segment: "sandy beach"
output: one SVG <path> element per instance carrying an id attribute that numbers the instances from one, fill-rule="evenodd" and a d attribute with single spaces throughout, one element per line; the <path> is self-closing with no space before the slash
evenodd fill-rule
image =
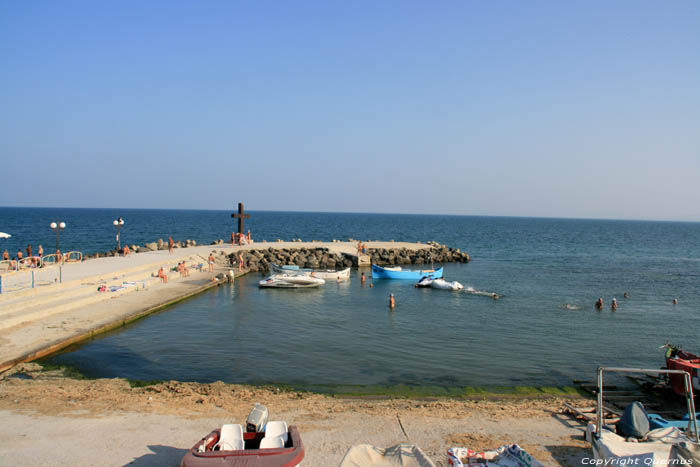
<path id="1" fill-rule="evenodd" d="M 100 465 L 177 466 L 188 448 L 213 429 L 225 423 L 243 423 L 254 401 L 269 407 L 272 419 L 284 420 L 299 427 L 307 451 L 303 466 L 325 467 L 338 465 L 347 449 L 352 445 L 366 443 L 386 447 L 400 443 L 418 444 L 437 465 L 445 466 L 445 451 L 451 446 L 464 446 L 479 450 L 494 448 L 507 443 L 517 443 L 546 465 L 581 465 L 581 459 L 589 455 L 590 449 L 583 440 L 581 425 L 559 412 L 565 401 L 589 406 L 586 399 L 555 397 L 521 398 L 488 397 L 467 399 L 404 399 L 338 398 L 306 392 L 286 392 L 274 387 L 256 387 L 218 383 L 205 384 L 169 381 L 143 387 L 133 387 L 124 379 L 74 379 L 65 375 L 62 369 L 44 370 L 36 363 L 20 364 L 0 379 L 0 465 Z"/>

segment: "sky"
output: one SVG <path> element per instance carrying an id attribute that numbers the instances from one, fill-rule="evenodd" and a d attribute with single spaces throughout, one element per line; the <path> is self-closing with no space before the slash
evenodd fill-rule
<path id="1" fill-rule="evenodd" d="M 0 206 L 228 209 L 243 201 L 250 210 L 332 211 L 677 220 L 700 221 L 700 4 L 696 1 L 350 1 L 207 1 L 31 2 L 0 0 Z"/>

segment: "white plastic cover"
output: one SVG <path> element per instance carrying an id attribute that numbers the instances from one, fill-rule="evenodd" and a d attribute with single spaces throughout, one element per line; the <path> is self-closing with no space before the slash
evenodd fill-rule
<path id="1" fill-rule="evenodd" d="M 401 444 L 386 448 L 380 448 L 366 444 L 353 446 L 349 449 L 341 462 L 339 467 L 436 467 L 434 463 L 428 458 L 418 446 L 412 445 Z"/>

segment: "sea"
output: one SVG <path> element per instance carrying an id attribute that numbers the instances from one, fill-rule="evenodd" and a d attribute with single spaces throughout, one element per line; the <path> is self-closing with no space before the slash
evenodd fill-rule
<path id="1" fill-rule="evenodd" d="M 373 280 L 373 287 L 362 285 L 356 268 L 349 282 L 329 283 L 319 289 L 275 290 L 257 288 L 261 275 L 252 273 L 110 333 L 92 339 L 49 358 L 49 363 L 73 366 L 90 377 L 123 377 L 138 380 L 168 380 L 286 385 L 303 388 L 342 387 L 403 387 L 450 388 L 502 386 L 570 386 L 575 379 L 594 380 L 597 366 L 658 368 L 664 364 L 662 345 L 670 342 L 693 351 L 700 350 L 697 335 L 700 325 L 700 223 L 500 217 L 251 211 L 246 225 L 255 240 L 358 240 L 435 241 L 468 252 L 473 260 L 467 264 L 445 263 L 445 277 L 466 285 L 460 292 L 414 288 L 411 281 Z M 13 256 L 18 248 L 42 244 L 46 252 L 55 248 L 56 234 L 48 225 L 52 222 L 67 223 L 58 240 L 62 251 L 77 250 L 86 253 L 111 250 L 115 245 L 114 219 L 122 217 L 121 243 L 140 244 L 171 236 L 176 240 L 194 239 L 201 245 L 228 238 L 236 227 L 231 211 L 25 208 L 0 208 L 0 230 L 13 236 L 0 242 Z M 395 294 L 396 309 L 388 309 L 388 294 Z M 601 311 L 593 306 L 600 296 L 606 304 Z M 620 305 L 615 312 L 608 306 L 614 297 Z"/>

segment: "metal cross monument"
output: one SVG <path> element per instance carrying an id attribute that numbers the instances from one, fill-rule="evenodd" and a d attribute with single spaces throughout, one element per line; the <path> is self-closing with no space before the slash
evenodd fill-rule
<path id="1" fill-rule="evenodd" d="M 250 214 L 244 213 L 244 207 L 243 203 L 238 203 L 238 213 L 231 214 L 231 218 L 238 218 L 238 231 L 240 237 L 244 235 L 244 219 L 250 218 Z"/>

